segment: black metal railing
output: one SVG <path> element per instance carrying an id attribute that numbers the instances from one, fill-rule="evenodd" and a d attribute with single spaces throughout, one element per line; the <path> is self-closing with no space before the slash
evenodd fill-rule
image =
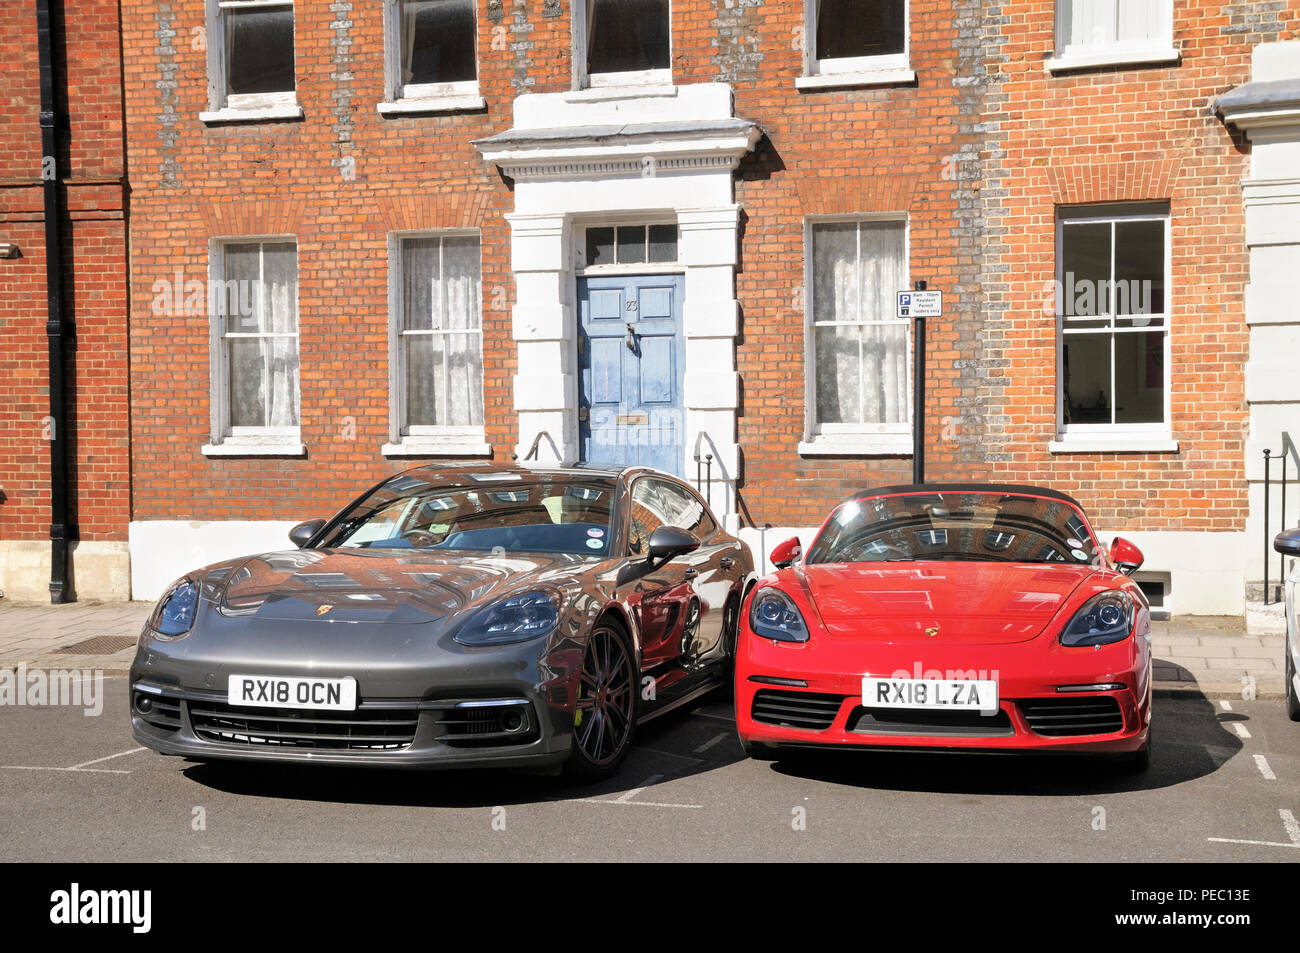
<path id="1" fill-rule="evenodd" d="M 697 466 L 695 485 L 698 492 L 705 497 L 706 502 L 712 507 L 712 486 L 715 478 L 712 472 L 716 463 L 719 475 L 716 480 L 724 484 L 732 480 L 718 454 L 716 445 L 711 437 L 702 429 L 697 434 L 694 446 L 693 458 Z M 729 495 L 726 499 L 726 516 L 732 512 L 732 500 Z"/>
<path id="2" fill-rule="evenodd" d="M 524 461 L 529 461 L 537 459 L 541 442 L 544 437 L 549 444 L 557 459 L 561 459 L 561 455 L 554 441 L 549 432 L 545 430 L 541 430 L 536 435 L 527 453 L 524 458 Z"/>
<path id="3" fill-rule="evenodd" d="M 1276 455 L 1268 447 L 1263 450 L 1264 466 L 1263 495 L 1264 560 L 1263 571 L 1263 601 L 1266 606 L 1272 601 L 1283 601 L 1282 591 L 1285 580 L 1284 556 L 1278 553 L 1278 583 L 1275 598 L 1270 599 L 1270 581 L 1269 564 L 1273 555 L 1272 542 L 1275 532 L 1271 527 L 1271 504 L 1272 462 L 1279 457 L 1281 462 L 1279 532 L 1291 528 L 1292 524 L 1288 522 L 1287 499 L 1288 471 L 1288 459 L 1294 461 L 1297 477 L 1300 477 L 1300 453 L 1288 432 L 1282 432 L 1282 451 Z"/>

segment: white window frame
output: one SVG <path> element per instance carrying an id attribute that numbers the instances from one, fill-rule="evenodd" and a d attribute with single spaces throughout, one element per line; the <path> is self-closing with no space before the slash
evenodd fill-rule
<path id="1" fill-rule="evenodd" d="M 402 79 L 402 44 L 400 6 L 399 0 L 383 0 L 385 49 L 385 100 L 377 104 L 378 112 L 383 115 L 480 110 L 486 108 L 486 101 L 480 90 L 479 34 L 478 7 L 475 3 L 474 36 L 475 80 L 430 84 L 403 84 Z"/>
<path id="2" fill-rule="evenodd" d="M 907 387 L 907 420 L 899 423 L 825 424 L 818 422 L 816 414 L 816 355 L 814 291 L 814 226 L 834 223 L 901 222 L 904 227 L 904 289 L 910 286 L 910 216 L 905 212 L 806 216 L 804 223 L 804 285 L 805 435 L 798 448 L 800 455 L 867 456 L 910 456 L 912 452 L 912 387 Z M 873 321 L 839 323 L 861 325 L 907 324 L 908 367 L 912 367 L 914 338 L 911 319 L 887 318 Z"/>
<path id="3" fill-rule="evenodd" d="M 222 11 L 229 9 L 243 9 L 260 7 L 290 7 L 294 14 L 295 72 L 298 60 L 296 47 L 297 15 L 295 0 L 206 0 L 206 28 L 209 110 L 200 113 L 199 119 L 207 124 L 301 118 L 303 114 L 296 97 L 296 79 L 292 90 L 258 94 L 227 94 L 225 32 Z"/>
<path id="4" fill-rule="evenodd" d="M 573 50 L 572 55 L 575 89 L 597 89 L 635 86 L 644 87 L 667 86 L 672 85 L 673 21 L 672 2 L 668 1 L 668 14 L 669 66 L 664 68 L 634 71 L 607 72 L 591 74 L 587 71 L 588 51 L 587 22 L 590 8 L 594 0 L 573 0 L 572 9 Z"/>
<path id="5" fill-rule="evenodd" d="M 1160 0 L 1164 18 L 1162 35 L 1158 37 L 1136 41 L 1117 40 L 1106 45 L 1074 42 L 1068 42 L 1067 34 L 1069 23 L 1064 10 L 1065 0 L 1054 0 L 1055 37 L 1055 55 L 1046 61 L 1045 68 L 1052 73 L 1081 69 L 1130 65 L 1155 65 L 1176 63 L 1181 57 L 1173 42 L 1173 26 L 1174 0 Z"/>
<path id="6" fill-rule="evenodd" d="M 300 265 L 299 243 L 295 235 L 256 235 L 252 236 L 225 236 L 212 239 L 209 248 L 209 278 L 206 295 L 209 320 L 211 442 L 200 449 L 205 456 L 254 456 L 258 455 L 297 456 L 306 452 L 301 437 L 302 404 L 301 397 L 301 319 L 299 307 L 300 267 L 296 267 L 294 302 L 296 331 L 291 334 L 238 332 L 232 334 L 225 332 L 225 318 L 220 309 L 221 294 L 213 295 L 210 290 L 225 288 L 225 250 L 228 246 L 243 244 L 293 243 L 295 247 L 295 265 Z M 299 374 L 298 414 L 299 427 L 261 427 L 235 426 L 231 424 L 227 343 L 233 337 L 292 337 L 298 342 Z"/>
<path id="7" fill-rule="evenodd" d="M 681 228 L 674 216 L 616 216 L 606 219 L 577 222 L 574 228 L 574 247 L 575 273 L 579 276 L 661 274 L 682 274 L 684 266 L 681 261 Z M 586 264 L 586 234 L 589 229 L 597 228 L 642 227 L 647 229 L 647 246 L 649 226 L 674 226 L 677 230 L 677 255 L 672 262 L 611 263 L 592 265 Z"/>
<path id="8" fill-rule="evenodd" d="M 1153 206 L 1166 204 L 1162 202 L 1125 202 L 1058 210 L 1055 223 L 1055 288 L 1062 288 L 1064 279 L 1063 237 L 1066 224 L 1097 223 L 1112 224 L 1109 313 L 1103 316 L 1112 319 L 1109 329 L 1091 329 L 1093 333 L 1111 333 L 1111 391 L 1112 419 L 1115 411 L 1115 359 L 1114 334 L 1150 333 L 1150 328 L 1121 329 L 1115 326 L 1113 308 L 1115 296 L 1113 289 L 1115 262 L 1113 223 L 1132 221 L 1162 221 L 1164 225 L 1164 311 L 1147 317 L 1162 320 L 1164 381 L 1162 423 L 1065 424 L 1064 353 L 1066 316 L 1059 300 L 1053 306 L 1056 344 L 1055 389 L 1057 439 L 1049 443 L 1049 450 L 1054 453 L 1087 452 L 1177 452 L 1178 444 L 1172 437 L 1171 412 L 1172 379 L 1171 346 L 1173 305 L 1171 219 L 1170 210 L 1157 211 Z"/>
<path id="9" fill-rule="evenodd" d="M 477 229 L 438 229 L 434 230 L 391 232 L 388 239 L 389 311 L 389 442 L 381 448 L 385 456 L 490 456 L 493 450 L 486 437 L 486 401 L 484 408 L 485 424 L 465 426 L 408 426 L 406 422 L 406 380 L 402 338 L 410 334 L 455 334 L 476 333 L 480 336 L 480 362 L 484 359 L 483 300 L 481 281 L 483 249 L 481 231 Z M 403 302 L 402 246 L 407 239 L 444 238 L 473 237 L 478 241 L 480 267 L 479 328 L 435 331 L 407 331 L 402 328 Z"/>
<path id="10" fill-rule="evenodd" d="M 817 0 L 804 0 L 804 75 L 796 78 L 795 84 L 798 89 L 898 84 L 910 83 L 916 81 L 916 74 L 910 65 L 910 0 L 903 0 L 904 34 L 904 47 L 902 53 L 867 56 L 818 59 L 817 54 Z"/>

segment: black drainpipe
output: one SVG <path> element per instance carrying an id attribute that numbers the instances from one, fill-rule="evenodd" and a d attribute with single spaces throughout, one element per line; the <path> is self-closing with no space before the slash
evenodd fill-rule
<path id="1" fill-rule="evenodd" d="M 59 0 L 36 0 L 40 81 L 40 122 L 42 137 L 42 180 L 43 184 L 47 297 L 47 320 L 50 426 L 51 571 L 49 587 L 52 604 L 59 604 L 73 600 L 68 571 L 69 544 L 77 535 L 76 526 L 70 520 L 70 483 L 66 402 L 65 351 L 73 345 L 76 330 L 66 318 L 63 299 L 62 208 L 58 163 L 60 154 L 58 102 L 54 58 L 54 18 Z"/>

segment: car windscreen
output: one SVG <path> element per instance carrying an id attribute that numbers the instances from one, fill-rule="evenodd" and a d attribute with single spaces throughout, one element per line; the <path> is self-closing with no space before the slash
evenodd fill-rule
<path id="1" fill-rule="evenodd" d="M 1091 564 L 1097 557 L 1098 543 L 1081 511 L 1067 501 L 1054 498 L 996 492 L 931 492 L 856 498 L 838 506 L 809 548 L 806 563 L 936 560 L 971 560 L 1040 563 Z"/>
<path id="2" fill-rule="evenodd" d="M 433 485 L 427 481 L 402 478 L 385 483 L 347 511 L 320 545 L 327 547 L 385 549 L 452 550 L 559 553 L 601 557 L 608 553 L 611 533 L 610 509 L 614 486 L 612 481 L 548 479 L 491 483 L 473 487 Z"/>

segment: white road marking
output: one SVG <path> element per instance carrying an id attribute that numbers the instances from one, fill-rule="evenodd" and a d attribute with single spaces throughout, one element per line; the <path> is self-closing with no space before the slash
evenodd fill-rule
<path id="1" fill-rule="evenodd" d="M 702 753 L 715 745 L 728 736 L 728 732 L 721 732 L 709 740 L 702 744 L 695 749 L 695 753 Z"/>
<path id="2" fill-rule="evenodd" d="M 1221 706 L 1224 711 L 1233 711 L 1233 709 L 1230 701 L 1226 700 L 1221 700 L 1220 702 Z"/>
<path id="3" fill-rule="evenodd" d="M 1239 839 L 1218 838 L 1212 837 L 1206 839 L 1211 842 L 1292 848 L 1300 849 L 1300 824 L 1295 817 L 1292 811 L 1285 809 L 1279 809 L 1279 815 L 1286 833 L 1290 840 L 1289 843 Z"/>
<path id="4" fill-rule="evenodd" d="M 148 750 L 148 749 L 142 746 L 132 749 L 82 763 L 72 767 L 72 770 L 79 770 L 95 764 L 132 754 Z"/>
<path id="5" fill-rule="evenodd" d="M 1288 837 L 1293 845 L 1300 846 L 1300 822 L 1298 822 L 1292 811 L 1285 809 L 1280 809 L 1279 814 Z"/>
<path id="6" fill-rule="evenodd" d="M 652 775 L 644 781 L 637 787 L 631 789 L 616 799 L 611 800 L 603 799 L 582 799 L 587 803 L 685 809 L 701 809 L 704 805 L 638 801 L 634 798 L 647 788 L 662 780 L 662 775 Z"/>
<path id="7" fill-rule="evenodd" d="M 650 747 L 642 745 L 637 745 L 635 750 L 648 752 L 658 755 L 676 758 L 689 761 L 695 763 L 699 763 L 702 759 L 696 758 L 678 753 Z"/>
<path id="8" fill-rule="evenodd" d="M 654 802 L 632 801 L 614 800 L 616 801 L 590 799 L 585 803 L 633 806 L 641 806 L 663 808 L 686 809 L 702 809 L 704 805 Z"/>
<path id="9" fill-rule="evenodd" d="M 82 773 L 131 774 L 132 772 L 128 770 L 66 767 L 6 765 L 0 765 L 0 769 L 38 771 L 54 771 L 59 772 Z"/>
<path id="10" fill-rule="evenodd" d="M 1212 837 L 1206 839 L 1211 842 L 1224 843 L 1291 848 L 1295 848 L 1300 849 L 1300 844 L 1239 839 L 1217 838 Z"/>
<path id="11" fill-rule="evenodd" d="M 640 786 L 631 789 L 616 799 L 619 802 L 625 803 L 635 799 L 636 795 L 640 793 L 658 781 L 662 779 L 662 775 L 655 774 L 646 779 Z"/>
<path id="12" fill-rule="evenodd" d="M 1276 776 L 1263 755 L 1257 754 L 1253 756 L 1257 767 L 1265 780 L 1277 780 Z"/>
<path id="13" fill-rule="evenodd" d="M 93 768 L 94 765 L 128 755 L 148 750 L 144 746 L 131 749 L 88 761 L 69 767 L 42 766 L 0 765 L 0 769 L 15 770 L 91 773 L 127 774 L 133 773 L 129 770 Z"/>
<path id="14" fill-rule="evenodd" d="M 1250 733 L 1243 724 L 1239 722 L 1233 723 L 1233 727 L 1237 734 L 1243 739 L 1249 739 L 1252 737 Z"/>
<path id="15" fill-rule="evenodd" d="M 724 716 L 706 712 L 694 711 L 689 714 L 694 717 L 700 717 L 730 723 L 734 723 L 734 717 Z"/>

